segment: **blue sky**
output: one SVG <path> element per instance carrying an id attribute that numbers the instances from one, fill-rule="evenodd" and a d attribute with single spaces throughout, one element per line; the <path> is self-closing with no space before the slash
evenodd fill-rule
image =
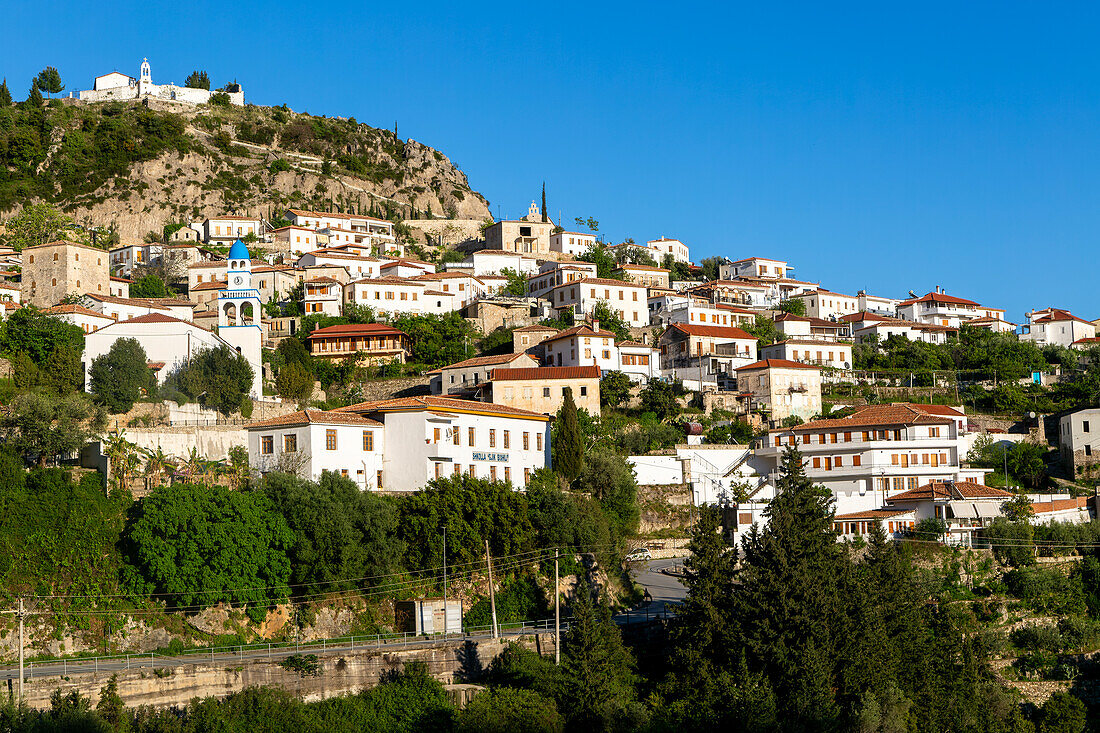
<path id="1" fill-rule="evenodd" d="M 690 246 L 694 260 L 721 253 L 734 259 L 757 255 L 790 260 L 798 276 L 850 295 L 859 289 L 897 297 L 942 285 L 948 292 L 1006 308 L 1017 323 L 1026 309 L 1056 304 L 1087 318 L 1100 317 L 1093 294 L 1100 186 L 1100 57 L 1095 50 L 1100 7 L 1081 3 L 941 3 L 517 4 L 310 2 L 79 3 L 48 1 L 4 6 L 7 33 L 0 51 L 0 72 L 21 99 L 32 75 L 46 65 L 56 65 L 69 89 L 89 88 L 93 76 L 116 68 L 135 75 L 142 56 L 149 56 L 155 82 L 181 81 L 192 69 L 207 69 L 215 85 L 238 78 L 251 102 L 358 119 L 424 142 L 447 153 L 503 216 L 520 216 L 546 180 L 551 215 L 595 217 L 609 240 L 678 236 Z"/>

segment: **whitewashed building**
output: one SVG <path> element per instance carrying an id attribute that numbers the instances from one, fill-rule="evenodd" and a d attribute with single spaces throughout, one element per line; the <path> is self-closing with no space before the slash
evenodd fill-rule
<path id="1" fill-rule="evenodd" d="M 1026 314 L 1028 320 L 1019 336 L 1020 340 L 1030 341 L 1039 346 L 1056 345 L 1068 347 L 1083 339 L 1090 339 L 1096 337 L 1096 326 L 1091 322 L 1078 317 L 1063 309 L 1047 308 L 1042 310 L 1032 311 Z"/>
<path id="2" fill-rule="evenodd" d="M 567 310 L 572 312 L 575 318 L 591 315 L 598 304 L 603 302 L 627 324 L 636 327 L 645 327 L 649 325 L 648 292 L 646 287 L 616 280 L 597 278 L 588 278 L 555 286 L 547 294 L 551 307 L 559 313 Z"/>
<path id="3" fill-rule="evenodd" d="M 596 235 L 587 233 L 563 231 L 550 234 L 550 251 L 557 252 L 574 257 L 578 257 L 596 245 Z"/>

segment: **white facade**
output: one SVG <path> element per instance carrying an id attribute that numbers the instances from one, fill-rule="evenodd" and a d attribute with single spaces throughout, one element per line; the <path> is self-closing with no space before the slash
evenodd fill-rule
<path id="1" fill-rule="evenodd" d="M 272 471 L 296 471 L 300 477 L 315 481 L 326 471 L 351 479 L 363 490 L 375 491 L 384 488 L 383 457 L 386 451 L 384 426 L 379 422 L 353 414 L 309 409 L 254 423 L 248 426 L 248 445 L 250 466 L 264 473 Z"/>
<path id="2" fill-rule="evenodd" d="M 306 253 L 297 260 L 296 266 L 300 268 L 308 268 L 326 265 L 345 268 L 351 280 L 376 278 L 381 276 L 380 271 L 381 266 L 388 261 L 370 256 L 352 254 L 340 250 L 326 249 Z"/>
<path id="3" fill-rule="evenodd" d="M 63 304 L 43 310 L 43 313 L 57 318 L 65 322 L 80 327 L 86 335 L 115 322 L 114 318 L 76 304 Z"/>
<path id="4" fill-rule="evenodd" d="M 428 372 L 430 376 L 429 388 L 432 394 L 451 394 L 484 384 L 489 381 L 490 374 L 495 369 L 537 367 L 539 362 L 533 357 L 523 352 L 499 355 L 475 357 Z"/>
<path id="5" fill-rule="evenodd" d="M 324 277 L 319 277 L 305 281 L 304 288 L 303 304 L 306 315 L 313 315 L 320 314 L 337 317 L 341 315 L 343 303 L 343 290 L 341 284 L 332 278 Z"/>
<path id="6" fill-rule="evenodd" d="M 109 352 L 115 341 L 122 338 L 133 338 L 140 343 L 149 362 L 165 364 L 157 373 L 158 383 L 163 383 L 167 375 L 186 362 L 195 354 L 203 350 L 228 345 L 222 338 L 192 323 L 160 314 L 149 314 L 110 324 L 86 335 L 83 355 L 86 383 L 89 384 L 91 363 L 95 358 Z"/>
<path id="7" fill-rule="evenodd" d="M 690 264 L 689 247 L 679 240 L 662 236 L 657 239 L 648 241 L 646 246 L 655 253 L 655 259 L 659 264 L 663 263 L 665 255 L 671 255 L 674 261 Z"/>
<path id="8" fill-rule="evenodd" d="M 587 325 L 577 326 L 567 329 L 543 341 L 542 345 L 545 355 L 546 366 L 584 366 L 595 365 L 601 368 L 601 374 L 619 369 L 619 359 L 615 342 L 615 336 L 612 332 L 601 330 L 597 321 L 591 327 Z"/>
<path id="9" fill-rule="evenodd" d="M 925 414 L 917 406 L 897 405 L 883 405 L 866 408 L 850 418 L 814 421 L 793 428 L 770 430 L 765 446 L 757 451 L 758 455 L 771 461 L 777 471 L 784 449 L 795 444 L 803 455 L 807 477 L 833 491 L 839 514 L 878 509 L 887 497 L 935 481 L 984 481 L 985 470 L 960 468 L 962 451 L 956 422 L 949 417 Z"/>
<path id="10" fill-rule="evenodd" d="M 250 234 L 259 237 L 261 230 L 261 220 L 254 218 L 231 216 L 222 216 L 224 217 L 209 218 L 202 223 L 204 242 L 211 244 L 230 244 L 238 239 L 242 239 Z"/>
<path id="11" fill-rule="evenodd" d="M 161 85 L 152 83 L 150 66 L 147 59 L 143 59 L 137 79 L 118 72 L 113 72 L 95 78 L 92 90 L 82 90 L 77 94 L 81 101 L 93 102 L 134 100 L 149 97 L 163 100 L 183 102 L 193 104 L 206 104 L 216 92 L 179 86 L 172 83 Z M 230 103 L 239 106 L 244 106 L 244 94 L 239 85 L 234 83 L 226 87 Z"/>
<path id="12" fill-rule="evenodd" d="M 550 250 L 575 257 L 582 255 L 596 245 L 596 235 L 564 231 L 550 234 Z"/>
<path id="13" fill-rule="evenodd" d="M 1062 309 L 1048 308 L 1026 314 L 1028 320 L 1019 336 L 1020 340 L 1030 341 L 1039 346 L 1056 345 L 1070 347 L 1077 341 L 1096 337 L 1096 326 L 1091 322 L 1078 317 Z"/>
<path id="14" fill-rule="evenodd" d="M 793 296 L 806 304 L 806 316 L 828 320 L 835 320 L 844 315 L 860 312 L 859 301 L 857 297 L 845 295 L 825 290 L 818 289 L 814 291 Z"/>
<path id="15" fill-rule="evenodd" d="M 720 280 L 731 280 L 741 277 L 776 278 L 783 278 L 788 277 L 791 269 L 787 261 L 756 257 L 751 257 L 725 264 L 720 266 Z"/>
<path id="16" fill-rule="evenodd" d="M 581 262 L 562 262 L 548 261 L 541 265 L 538 272 L 528 277 L 528 295 L 532 297 L 542 297 L 552 289 L 560 285 L 588 278 L 595 278 L 597 274 L 597 266 L 591 263 Z"/>
<path id="17" fill-rule="evenodd" d="M 761 359 L 779 359 L 850 371 L 853 367 L 852 344 L 838 341 L 788 339 L 762 347 L 760 351 Z"/>
<path id="18" fill-rule="evenodd" d="M 526 277 L 537 273 L 539 269 L 538 261 L 534 258 L 517 253 L 503 250 L 479 250 L 467 255 L 461 262 L 448 263 L 444 266 L 447 271 L 465 272 L 477 277 L 489 275 L 501 275 L 505 269 L 511 270 Z"/>
<path id="19" fill-rule="evenodd" d="M 894 317 L 896 315 L 899 299 L 869 295 L 864 291 L 860 291 L 857 297 L 858 299 L 857 306 L 859 312 L 867 312 Z"/>
<path id="20" fill-rule="evenodd" d="M 263 368 L 261 354 L 263 335 L 261 301 L 259 291 L 253 287 L 251 260 L 246 246 L 239 239 L 231 247 L 229 253 L 226 289 L 221 291 L 217 302 L 218 318 L 218 335 L 230 345 L 247 360 L 253 371 L 253 382 L 250 395 L 255 400 L 263 398 Z"/>
<path id="21" fill-rule="evenodd" d="M 383 423 L 386 435 L 383 465 L 384 489 L 396 491 L 416 491 L 433 478 L 463 474 L 485 479 L 511 482 L 517 488 L 525 487 L 532 472 L 550 464 L 550 442 L 549 417 L 540 414 L 503 406 L 444 397 L 426 396 L 363 403 L 342 408 L 338 412 L 359 414 Z"/>
<path id="22" fill-rule="evenodd" d="M 993 317 L 1003 320 L 1005 310 L 985 307 L 974 301 L 947 295 L 938 288 L 936 290 L 918 298 L 914 298 L 900 302 L 897 308 L 897 317 L 903 320 L 913 321 L 918 323 L 957 328 L 964 322 L 983 317 Z"/>
<path id="23" fill-rule="evenodd" d="M 649 327 L 648 292 L 646 287 L 620 281 L 596 278 L 589 278 L 557 286 L 547 293 L 551 307 L 557 311 L 572 310 L 575 317 L 588 315 L 592 313 L 599 302 L 603 301 L 628 325 L 636 327 Z"/>
<path id="24" fill-rule="evenodd" d="M 377 313 L 396 314 L 444 314 L 458 309 L 455 294 L 444 292 L 433 284 L 424 281 L 393 277 L 358 280 L 343 286 L 344 302 L 370 307 Z"/>

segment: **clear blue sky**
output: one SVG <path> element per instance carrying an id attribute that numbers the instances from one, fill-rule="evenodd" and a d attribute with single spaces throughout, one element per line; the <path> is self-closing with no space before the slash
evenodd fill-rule
<path id="1" fill-rule="evenodd" d="M 520 216 L 546 180 L 551 215 L 596 217 L 608 239 L 676 236 L 688 243 L 695 261 L 711 255 L 788 258 L 799 276 L 851 295 L 858 289 L 897 297 L 942 285 L 951 293 L 1007 308 L 1017 323 L 1026 309 L 1056 304 L 1087 318 L 1100 317 L 1094 288 L 1100 185 L 1100 57 L 1097 50 L 1100 7 L 1083 3 L 802 3 L 702 4 L 502 3 L 202 2 L 170 4 L 46 2 L 5 6 L 5 43 L 0 46 L 0 72 L 21 99 L 32 75 L 46 65 L 57 65 L 69 89 L 89 88 L 93 76 L 116 68 L 136 76 L 141 57 L 149 56 L 155 82 L 181 81 L 193 69 L 207 69 L 215 85 L 236 77 L 251 102 L 350 117 L 409 136 L 446 152 L 503 216 Z"/>

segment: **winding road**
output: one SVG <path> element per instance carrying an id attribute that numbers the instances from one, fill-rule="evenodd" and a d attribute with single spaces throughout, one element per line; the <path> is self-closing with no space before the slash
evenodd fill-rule
<path id="1" fill-rule="evenodd" d="M 688 592 L 678 577 L 661 572 L 682 565 L 683 558 L 655 559 L 654 560 L 634 564 L 631 570 L 632 577 L 648 591 L 653 600 L 648 603 L 644 602 L 629 610 L 616 615 L 615 620 L 621 623 L 632 622 L 663 616 L 670 616 L 673 612 L 672 608 L 682 602 Z"/>

